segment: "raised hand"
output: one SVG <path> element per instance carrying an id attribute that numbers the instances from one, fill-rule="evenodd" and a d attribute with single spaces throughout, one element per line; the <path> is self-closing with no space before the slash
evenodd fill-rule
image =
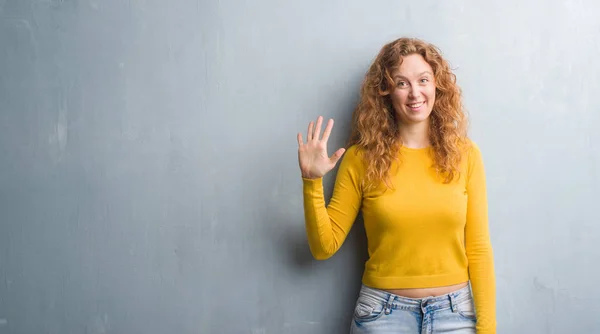
<path id="1" fill-rule="evenodd" d="M 320 136 L 323 117 L 319 115 L 315 125 L 312 120 L 309 124 L 307 134 L 307 142 L 303 143 L 302 134 L 298 133 L 297 137 L 299 146 L 298 151 L 298 156 L 301 173 L 303 178 L 318 178 L 322 177 L 334 167 L 346 150 L 340 147 L 330 158 L 327 153 L 327 142 L 331 133 L 334 123 L 333 119 L 330 118 L 322 135 Z"/>

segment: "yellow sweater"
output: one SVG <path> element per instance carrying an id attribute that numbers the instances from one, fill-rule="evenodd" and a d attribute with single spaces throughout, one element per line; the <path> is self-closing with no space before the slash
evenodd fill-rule
<path id="1" fill-rule="evenodd" d="M 495 302 L 495 280 L 492 248 L 489 235 L 485 172 L 480 150 L 472 141 L 470 147 L 464 149 L 464 157 L 461 163 L 461 178 L 446 185 L 436 174 L 430 154 L 431 148 L 413 149 L 404 147 L 400 149 L 400 163 L 392 163 L 392 171 L 399 171 L 391 178 L 396 190 L 385 191 L 383 183 L 379 188 L 364 192 L 361 183 L 365 170 L 360 151 L 355 146 L 349 147 L 340 163 L 331 199 L 327 207 L 324 198 L 322 178 L 312 179 L 303 178 L 304 208 L 308 241 L 313 256 L 320 260 L 330 258 L 342 245 L 361 209 L 363 215 L 368 244 L 369 259 L 366 263 L 362 281 L 367 286 L 383 289 L 418 288 L 446 286 L 461 283 L 470 280 L 477 314 L 477 333 L 495 333 L 496 327 Z"/>

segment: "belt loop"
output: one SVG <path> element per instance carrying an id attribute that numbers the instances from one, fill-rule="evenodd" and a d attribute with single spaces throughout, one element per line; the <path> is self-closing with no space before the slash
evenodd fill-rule
<path id="1" fill-rule="evenodd" d="M 455 300 L 456 296 L 452 293 L 450 294 L 449 295 L 450 302 L 451 304 L 451 308 L 453 313 L 457 312 L 457 308 L 456 299 Z"/>
<path id="2" fill-rule="evenodd" d="M 389 294 L 388 301 L 386 302 L 385 309 L 385 314 L 388 315 L 391 313 L 393 302 L 395 298 L 393 294 Z"/>

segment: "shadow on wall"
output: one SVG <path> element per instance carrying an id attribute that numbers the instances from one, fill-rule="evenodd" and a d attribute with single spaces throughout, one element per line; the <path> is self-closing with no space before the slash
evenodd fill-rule
<path id="1" fill-rule="evenodd" d="M 283 238 L 281 246 L 287 255 L 290 264 L 295 266 L 299 269 L 306 268 L 314 268 L 315 266 L 321 266 L 321 263 L 325 264 L 342 251 L 347 252 L 346 248 L 352 248 L 352 253 L 355 257 L 356 270 L 360 271 L 359 283 L 364 268 L 364 264 L 368 258 L 366 238 L 362 217 L 360 214 L 341 248 L 332 258 L 321 261 L 314 259 L 310 251 L 304 225 L 302 225 L 302 229 L 299 234 L 299 228 L 295 227 L 286 232 L 286 238 Z"/>
<path id="2" fill-rule="evenodd" d="M 324 327 L 318 330 L 330 333 L 344 333 L 348 332 L 356 301 L 360 288 L 364 265 L 368 258 L 367 243 L 362 215 L 359 215 L 349 234 L 341 248 L 333 257 L 323 261 L 315 260 L 310 251 L 303 222 L 299 226 L 286 225 L 288 229 L 283 235 L 278 246 L 291 270 L 303 276 L 313 276 L 317 273 L 328 272 L 324 275 L 318 275 L 325 278 L 322 286 L 329 288 L 334 287 L 335 291 L 328 290 L 327 299 L 333 296 L 338 299 L 332 304 L 340 306 L 327 310 L 322 310 L 328 323 L 321 323 Z M 302 306 L 314 309 L 320 306 L 320 300 L 314 300 L 314 304 L 307 303 Z M 344 282 L 337 285 L 336 282 Z"/>

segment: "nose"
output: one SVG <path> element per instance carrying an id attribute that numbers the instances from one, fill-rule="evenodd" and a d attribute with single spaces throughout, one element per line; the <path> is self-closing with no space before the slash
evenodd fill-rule
<path id="1" fill-rule="evenodd" d="M 410 88 L 409 93 L 409 97 L 412 99 L 416 98 L 418 95 L 418 86 L 416 85 L 412 85 Z"/>

